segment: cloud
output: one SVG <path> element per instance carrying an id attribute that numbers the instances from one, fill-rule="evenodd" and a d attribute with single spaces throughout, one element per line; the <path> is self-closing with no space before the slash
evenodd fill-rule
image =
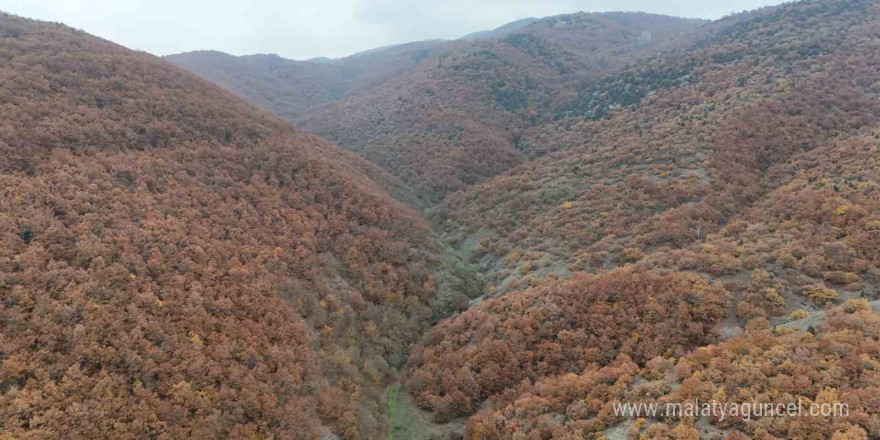
<path id="1" fill-rule="evenodd" d="M 730 12 L 759 7 L 779 0 L 735 0 L 722 3 L 693 0 L 662 2 L 643 0 L 451 0 L 444 1 L 404 0 L 267 0 L 247 2 L 220 0 L 0 0 L 0 10 L 31 18 L 61 22 L 126 46 L 160 55 L 200 49 L 214 49 L 234 54 L 275 53 L 288 58 L 302 59 L 320 56 L 337 57 L 380 46 L 434 38 L 455 38 L 471 32 L 493 28 L 520 18 L 586 11 L 636 10 L 690 17 L 717 18 Z"/>

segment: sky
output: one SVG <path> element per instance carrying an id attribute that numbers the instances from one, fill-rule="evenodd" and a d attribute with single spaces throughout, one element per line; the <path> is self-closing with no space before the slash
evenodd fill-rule
<path id="1" fill-rule="evenodd" d="M 640 11 L 685 17 L 715 19 L 731 13 L 782 3 L 778 0 L 503 0 L 256 0 L 249 1 L 221 0 L 0 0 L 0 10 L 25 17 L 63 23 L 131 48 L 161 55 L 197 50 L 217 50 L 233 54 L 274 53 L 290 59 L 305 59 L 322 56 L 338 57 L 381 46 L 435 38 L 453 39 L 472 32 L 494 28 L 521 18 L 547 16 L 573 12 Z"/>

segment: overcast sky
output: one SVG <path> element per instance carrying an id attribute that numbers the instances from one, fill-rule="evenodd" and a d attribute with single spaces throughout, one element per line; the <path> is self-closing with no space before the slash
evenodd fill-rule
<path id="1" fill-rule="evenodd" d="M 157 55 L 163 55 L 201 49 L 212 49 L 234 54 L 275 53 L 287 58 L 300 59 L 322 56 L 337 57 L 380 46 L 434 38 L 452 39 L 471 32 L 494 28 L 519 18 L 537 17 L 582 11 L 643 11 L 677 16 L 715 19 L 731 13 L 782 2 L 778 0 L 527 0 L 272 0 L 246 1 L 214 0 L 0 0 L 0 10 L 31 18 L 61 22 L 134 49 L 144 50 Z"/>

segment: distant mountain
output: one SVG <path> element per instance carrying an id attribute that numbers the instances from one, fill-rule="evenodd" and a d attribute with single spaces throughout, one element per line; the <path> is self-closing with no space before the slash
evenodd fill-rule
<path id="1" fill-rule="evenodd" d="M 706 20 L 688 19 L 640 12 L 579 13 L 547 17 L 537 20 L 519 29 L 517 33 L 525 33 L 557 43 L 567 50 L 602 64 L 618 61 L 634 61 L 633 54 L 637 57 L 650 53 L 655 53 L 662 49 L 673 49 L 688 43 L 701 26 L 710 22 Z M 650 51 L 639 50 L 649 48 Z"/>
<path id="2" fill-rule="evenodd" d="M 407 52 L 414 49 L 417 50 L 422 47 L 432 45 L 439 45 L 446 41 L 442 39 L 432 39 L 421 41 L 387 45 L 365 50 L 351 55 L 347 57 L 339 58 L 335 59 L 335 60 L 344 62 L 359 57 L 363 57 L 369 55 L 385 55 L 402 51 Z"/>
<path id="3" fill-rule="evenodd" d="M 688 41 L 704 22 L 640 13 L 580 14 L 517 21 L 470 41 L 426 42 L 382 48 L 320 65 L 276 59 L 277 69 L 264 60 L 251 64 L 252 57 L 215 57 L 197 53 L 172 56 L 168 59 L 238 93 L 242 97 L 297 122 L 300 126 L 356 152 L 385 168 L 414 188 L 415 194 L 430 206 L 448 194 L 507 170 L 523 160 L 517 142 L 522 130 L 545 121 L 558 105 L 569 101 L 580 83 L 648 55 Z"/>
<path id="4" fill-rule="evenodd" d="M 338 100 L 352 93 L 381 83 L 392 77 L 409 70 L 421 63 L 434 48 L 442 43 L 438 41 L 427 41 L 392 46 L 365 52 L 338 59 L 315 59 L 303 61 L 288 60 L 273 54 L 237 56 L 215 51 L 199 51 L 165 56 L 168 61 L 209 79 L 255 105 L 265 108 L 288 119 L 296 119 L 316 106 Z"/>
<path id="5" fill-rule="evenodd" d="M 529 127 L 546 122 L 560 104 L 569 101 L 579 85 L 638 58 L 652 53 L 696 31 L 701 25 L 694 21 L 641 14 L 626 15 L 585 14 L 568 18 L 569 26 L 548 26 L 548 19 L 538 21 L 506 36 L 435 50 L 425 63 L 378 86 L 317 108 L 295 121 L 302 127 L 357 152 L 398 176 L 413 187 L 417 195 L 430 204 L 440 201 L 447 193 L 457 191 L 511 168 L 524 160 L 519 143 L 520 134 Z M 655 36 L 652 43 L 640 45 L 640 38 L 647 31 Z M 680 33 L 669 32 L 674 22 L 681 25 Z M 571 38 L 578 32 L 590 46 Z"/>
<path id="6" fill-rule="evenodd" d="M 460 37 L 461 40 L 476 40 L 487 39 L 502 36 L 518 30 L 539 20 L 540 19 L 532 17 L 518 20 L 511 22 L 494 29 L 475 32 Z"/>

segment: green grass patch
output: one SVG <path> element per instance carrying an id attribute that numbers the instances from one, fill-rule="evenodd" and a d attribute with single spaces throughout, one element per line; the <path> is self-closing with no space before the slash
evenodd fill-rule
<path id="1" fill-rule="evenodd" d="M 405 409 L 401 407 L 400 402 L 401 387 L 399 383 L 388 387 L 386 392 L 387 410 L 387 418 L 389 423 L 388 440 L 410 440 L 413 438 L 412 427 L 405 415 Z"/>

